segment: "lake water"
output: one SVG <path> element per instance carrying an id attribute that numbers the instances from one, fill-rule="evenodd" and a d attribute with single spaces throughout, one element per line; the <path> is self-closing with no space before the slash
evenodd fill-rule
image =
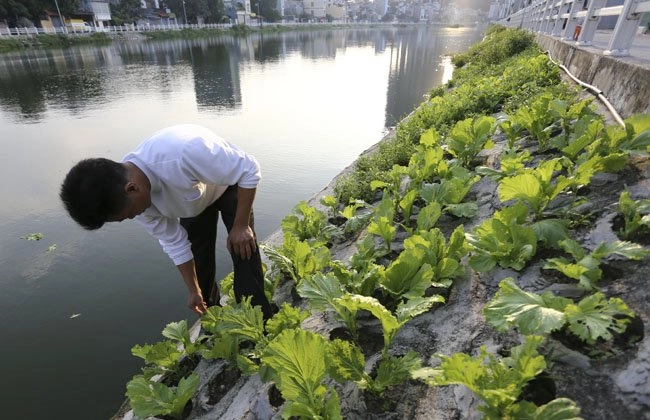
<path id="1" fill-rule="evenodd" d="M 481 39 L 482 29 L 410 28 L 350 29 L 168 41 L 116 43 L 109 46 L 45 51 L 36 50 L 0 55 L 0 138 L 3 148 L 0 169 L 0 191 L 4 203 L 0 208 L 0 297 L 1 371 L 2 419 L 108 419 L 123 402 L 126 382 L 141 369 L 140 360 L 129 353 L 132 346 L 162 340 L 161 331 L 167 323 L 187 319 L 191 324 L 197 319 L 186 307 L 186 290 L 174 266 L 155 241 L 133 222 L 113 223 L 96 232 L 85 232 L 67 217 L 58 199 L 59 185 L 69 168 L 81 158 L 101 156 L 118 160 L 148 135 L 164 126 L 184 122 L 204 124 L 258 158 L 264 175 L 255 202 L 256 230 L 261 240 L 280 227 L 280 222 L 296 204 L 317 192 L 421 102 L 427 91 L 449 79 L 452 70 L 446 55 L 464 50 Z M 218 279 L 231 270 L 221 234 Z M 22 239 L 32 233 L 44 234 L 40 242 Z"/>

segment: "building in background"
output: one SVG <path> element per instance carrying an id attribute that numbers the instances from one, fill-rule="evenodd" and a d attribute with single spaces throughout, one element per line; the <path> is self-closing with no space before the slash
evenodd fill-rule
<path id="1" fill-rule="evenodd" d="M 330 18 L 334 22 L 347 22 L 347 16 L 348 10 L 347 12 L 346 2 L 342 1 L 338 1 L 338 2 L 327 4 L 326 9 L 326 16 Z"/>
<path id="2" fill-rule="evenodd" d="M 312 19 L 317 20 L 324 20 L 326 16 L 326 0 L 303 0 L 303 6 L 305 14 L 309 15 Z"/>
<path id="3" fill-rule="evenodd" d="M 388 9 L 388 0 L 374 0 L 375 12 L 379 17 L 382 17 L 387 13 Z"/>
<path id="4" fill-rule="evenodd" d="M 110 25 L 111 17 L 109 2 L 108 0 L 82 0 L 79 9 L 82 14 L 84 14 L 84 21 L 89 22 L 88 16 L 92 24 L 97 28 L 103 28 Z"/>

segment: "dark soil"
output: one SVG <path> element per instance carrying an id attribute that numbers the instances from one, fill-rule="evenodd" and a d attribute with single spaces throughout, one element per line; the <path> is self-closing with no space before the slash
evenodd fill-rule
<path id="1" fill-rule="evenodd" d="M 627 237 L 623 237 L 622 233 L 624 226 L 624 219 L 621 214 L 616 215 L 612 221 L 612 229 L 617 235 L 621 240 L 625 240 L 640 244 L 647 246 L 650 245 L 650 228 L 644 225 L 639 228 L 632 233 Z"/>
<path id="2" fill-rule="evenodd" d="M 272 406 L 277 408 L 281 407 L 284 403 L 285 401 L 281 393 L 275 385 L 274 385 L 269 389 L 268 396 L 269 401 Z"/>
<path id="3" fill-rule="evenodd" d="M 210 383 L 208 387 L 208 396 L 209 394 L 208 404 L 214 405 L 224 396 L 241 377 L 241 373 L 237 367 L 227 366 L 224 370 L 217 375 Z"/>

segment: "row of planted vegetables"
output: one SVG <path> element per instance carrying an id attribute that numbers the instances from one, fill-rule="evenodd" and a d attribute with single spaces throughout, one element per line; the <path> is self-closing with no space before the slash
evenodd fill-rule
<path id="1" fill-rule="evenodd" d="M 575 234 L 590 218 L 577 210 L 586 203 L 584 192 L 596 174 L 624 171 L 631 156 L 647 154 L 650 143 L 650 115 L 626 119 L 626 128 L 606 124 L 589 100 L 580 100 L 576 89 L 561 82 L 559 70 L 534 44 L 532 37 L 522 31 L 491 27 L 484 41 L 453 59 L 457 68 L 451 82 L 431 92 L 430 98 L 398 126 L 395 138 L 380 144 L 376 152 L 359 159 L 353 172 L 338 181 L 333 194 L 322 198 L 318 207 L 302 202 L 282 222 L 283 244 L 262 246 L 270 264 L 265 273 L 269 298 L 283 285 L 290 284 L 295 298 L 292 302 L 280 302 L 279 312 L 265 323 L 260 310 L 246 301 L 209 309 L 201 318 L 202 336 L 192 341 L 186 321 L 169 324 L 163 331 L 164 341 L 133 347 L 133 354 L 145 360 L 145 368 L 126 385 L 129 404 L 137 417 L 163 416 L 183 418 L 201 380 L 188 361 L 224 359 L 244 375 L 259 374 L 262 381 L 274 383 L 282 398 L 280 411 L 282 418 L 343 418 L 338 386 L 349 383 L 380 397 L 389 388 L 417 380 L 433 387 L 464 384 L 483 402 L 478 408 L 488 419 L 579 419 L 580 407 L 567 397 L 532 402 L 520 397 L 528 383 L 545 371 L 548 362 L 540 347 L 551 333 L 561 331 L 588 345 L 609 340 L 626 330 L 636 315 L 620 297 L 609 297 L 598 287 L 603 275 L 602 262 L 612 255 L 642 261 L 650 252 L 634 240 L 650 233 L 650 200 L 634 199 L 628 190 L 621 190 L 617 206 L 619 240 L 603 242 L 588 250 Z M 544 254 L 543 268 L 576 285 L 581 294 L 571 298 L 547 292 L 537 294 L 520 288 L 514 278 L 503 278 L 495 295 L 482 307 L 486 323 L 498 331 L 516 330 L 522 341 L 505 355 L 491 353 L 484 347 L 476 354 L 436 355 L 437 365 L 426 362 L 432 354 L 390 351 L 396 334 L 410 321 L 443 305 L 455 281 L 469 272 L 484 273 L 499 267 L 519 271 Z M 481 217 L 478 203 L 468 198 L 478 182 L 491 182 L 502 205 L 491 214 Z M 336 339 L 300 327 L 310 315 L 324 312 L 346 330 Z M 358 320 L 372 318 L 381 330 L 382 344 L 371 352 Z M 334 244 L 350 244 L 356 250 L 346 262 L 334 259 L 331 250 Z M 233 297 L 232 276 L 221 281 L 222 294 Z M 482 159 L 486 150 L 498 150 L 493 161 Z"/>

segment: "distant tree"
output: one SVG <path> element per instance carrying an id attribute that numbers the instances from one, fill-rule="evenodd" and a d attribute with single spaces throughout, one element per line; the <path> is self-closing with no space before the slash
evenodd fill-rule
<path id="1" fill-rule="evenodd" d="M 223 0 L 215 0 L 208 2 L 209 13 L 206 17 L 206 23 L 222 23 L 224 18 L 226 14 L 225 12 L 225 8 Z"/>
<path id="2" fill-rule="evenodd" d="M 38 21 L 43 14 L 44 14 L 45 10 L 56 10 L 53 0 L 24 0 L 22 2 L 28 10 L 30 15 L 29 18 Z"/>
<path id="3" fill-rule="evenodd" d="M 225 14 L 225 10 L 223 0 L 185 0 L 185 7 L 184 9 L 182 0 L 165 0 L 168 6 L 176 15 L 179 23 L 185 23 L 185 18 L 184 11 L 187 15 L 187 23 L 197 23 L 199 16 L 203 18 L 206 23 L 215 23 L 220 22 L 222 18 Z"/>
<path id="4" fill-rule="evenodd" d="M 185 23 L 185 16 L 183 12 L 182 0 L 166 0 L 166 4 L 170 11 L 175 14 L 178 23 L 181 24 Z"/>
<path id="5" fill-rule="evenodd" d="M 197 23 L 200 15 L 204 20 L 209 17 L 210 9 L 208 4 L 208 0 L 185 0 L 185 2 L 188 13 L 192 18 L 192 23 Z"/>
<path id="6" fill-rule="evenodd" d="M 126 23 L 131 23 L 137 20 L 141 15 L 142 17 L 142 12 L 140 0 L 122 0 L 117 4 L 110 4 L 111 16 L 112 21 L 116 25 L 122 25 Z"/>
<path id="7" fill-rule="evenodd" d="M 58 4 L 60 10 L 63 15 L 68 15 L 73 14 L 77 12 L 79 8 L 81 0 L 57 0 Z M 54 0 L 52 0 L 51 4 L 52 3 L 54 3 Z"/>
<path id="8" fill-rule="evenodd" d="M 39 24 L 40 17 L 46 9 L 54 9 L 54 3 L 47 0 L 0 0 L 0 19 L 7 20 L 9 26 L 17 26 L 19 19 L 23 20 L 26 19 L 34 23 Z"/>
<path id="9" fill-rule="evenodd" d="M 263 17 L 264 21 L 271 22 L 277 21 L 281 19 L 281 15 L 276 9 L 276 4 L 275 0 L 252 0 L 251 3 L 251 11 L 254 13 L 258 13 L 258 4 L 259 6 L 259 14 Z"/>
<path id="10" fill-rule="evenodd" d="M 16 26 L 17 20 L 21 17 L 26 17 L 29 13 L 29 12 L 25 5 L 15 0 L 0 0 L 0 18 L 5 19 L 8 21 L 9 26 Z"/>

